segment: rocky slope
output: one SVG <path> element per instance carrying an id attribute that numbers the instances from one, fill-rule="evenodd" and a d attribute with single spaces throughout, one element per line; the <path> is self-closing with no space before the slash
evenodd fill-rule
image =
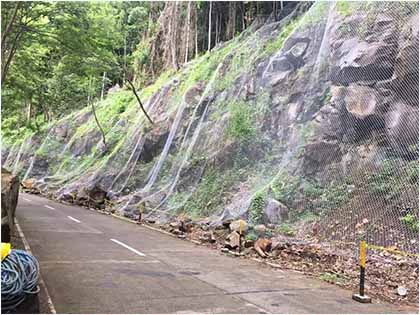
<path id="1" fill-rule="evenodd" d="M 3 140 L 1 164 L 12 170 L 45 194 L 64 201 L 87 205 L 136 219 L 142 211 L 144 217 L 164 222 L 182 214 L 197 220 L 209 220 L 214 224 L 242 216 L 251 224 L 271 224 L 272 230 L 300 238 L 313 237 L 352 244 L 363 238 L 373 244 L 411 252 L 418 251 L 418 3 L 404 3 L 320 2 L 313 5 L 299 5 L 294 12 L 279 22 L 259 21 L 239 36 L 189 63 L 180 71 L 163 75 L 152 85 L 142 91 L 141 97 L 155 124 L 147 123 L 130 91 L 115 88 L 97 107 L 98 116 L 106 133 L 107 142 L 105 147 L 89 107 L 51 124 L 46 130 L 13 144 Z"/>

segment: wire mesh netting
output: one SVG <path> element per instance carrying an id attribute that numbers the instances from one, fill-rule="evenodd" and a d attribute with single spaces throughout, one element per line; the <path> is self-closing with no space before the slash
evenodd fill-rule
<path id="1" fill-rule="evenodd" d="M 303 5 L 279 22 L 269 21 L 251 26 L 242 34 L 192 62 L 169 78 L 165 77 L 141 93 L 146 107 L 156 125 L 148 125 L 129 91 L 117 91 L 96 107 L 108 140 L 107 151 L 101 149 L 101 138 L 89 109 L 71 115 L 53 124 L 46 134 L 32 136 L 19 144 L 14 144 L 3 157 L 4 165 L 22 174 L 25 179 L 37 178 L 40 188 L 54 191 L 57 198 L 80 198 L 89 187 L 100 186 L 114 203 L 114 211 L 133 218 L 139 216 L 140 206 L 146 208 L 146 215 L 163 218 L 185 213 L 196 219 L 210 218 L 216 220 L 243 216 L 252 223 L 276 223 L 282 232 L 290 230 L 298 238 L 317 238 L 357 249 L 358 240 L 365 240 L 370 244 L 414 253 L 418 252 L 418 38 L 418 3 L 414 2 L 317 2 L 308 9 Z"/>

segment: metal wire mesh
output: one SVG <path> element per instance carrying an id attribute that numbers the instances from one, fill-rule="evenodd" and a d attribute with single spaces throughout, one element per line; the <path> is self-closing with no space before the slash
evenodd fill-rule
<path id="1" fill-rule="evenodd" d="M 342 21 L 325 26 L 330 51 L 324 55 L 329 68 L 331 84 L 329 106 L 336 111 L 340 121 L 335 132 L 342 135 L 341 139 L 327 140 L 317 148 L 324 153 L 320 160 L 340 161 L 345 172 L 338 176 L 333 168 L 323 174 L 330 183 L 327 198 L 344 200 L 322 212 L 320 223 L 320 233 L 323 239 L 356 243 L 362 239 L 372 244 L 414 253 L 418 252 L 418 79 L 418 4 L 405 2 L 339 2 L 333 4 L 329 13 L 331 21 L 336 21 L 338 16 Z"/>

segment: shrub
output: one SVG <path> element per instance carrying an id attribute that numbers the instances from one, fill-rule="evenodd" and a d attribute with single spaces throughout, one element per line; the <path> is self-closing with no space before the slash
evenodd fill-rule
<path id="1" fill-rule="evenodd" d="M 255 116 L 253 111 L 249 105 L 245 102 L 232 102 L 229 106 L 230 116 L 227 131 L 227 135 L 241 142 L 249 142 L 254 137 L 256 133 L 255 123 Z"/>
<path id="2" fill-rule="evenodd" d="M 258 224 L 262 222 L 263 218 L 265 201 L 265 194 L 262 192 L 257 192 L 254 196 L 251 202 L 249 209 L 249 221 L 253 224 Z"/>
<path id="3" fill-rule="evenodd" d="M 408 214 L 404 216 L 399 219 L 406 225 L 406 227 L 413 231 L 418 231 L 419 229 L 419 222 L 417 218 L 413 215 L 412 214 Z"/>

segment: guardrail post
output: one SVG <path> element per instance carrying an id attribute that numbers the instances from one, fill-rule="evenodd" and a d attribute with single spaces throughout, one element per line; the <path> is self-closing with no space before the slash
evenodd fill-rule
<path id="1" fill-rule="evenodd" d="M 371 298 L 366 295 L 364 291 L 365 279 L 366 256 L 367 245 L 365 241 L 361 241 L 360 244 L 359 260 L 360 270 L 360 279 L 359 290 L 359 294 L 353 294 L 353 297 L 352 295 L 353 300 L 357 301 L 361 303 L 371 303 Z"/>

